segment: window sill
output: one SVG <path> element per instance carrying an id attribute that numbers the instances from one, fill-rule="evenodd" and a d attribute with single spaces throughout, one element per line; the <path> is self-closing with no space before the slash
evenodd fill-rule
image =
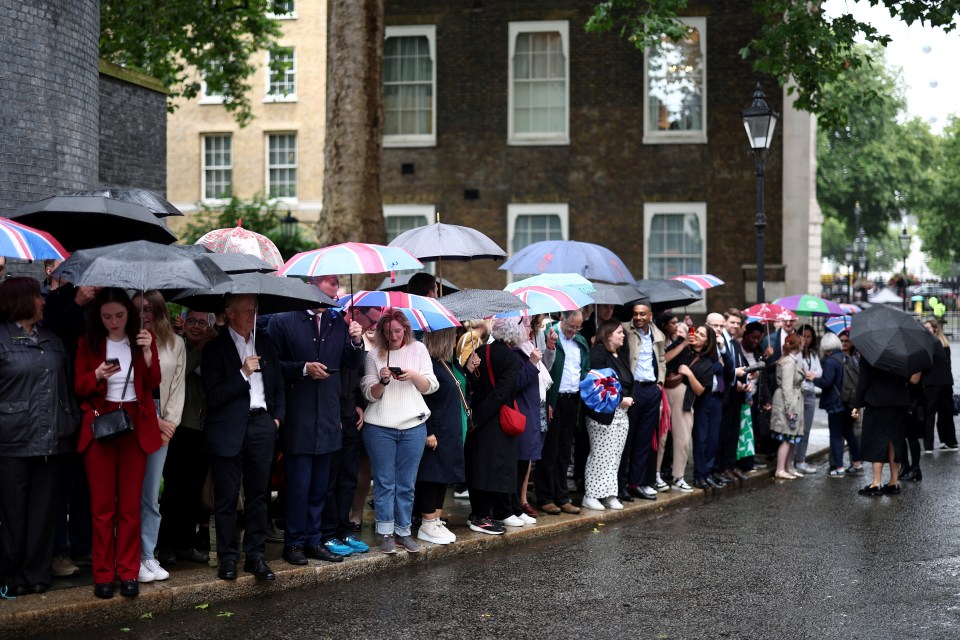
<path id="1" fill-rule="evenodd" d="M 672 144 L 707 144 L 708 140 L 705 132 L 693 132 L 689 133 L 648 133 L 643 136 L 642 141 L 643 144 L 657 145 Z"/>
<path id="2" fill-rule="evenodd" d="M 564 136 L 552 137 L 508 138 L 507 143 L 510 146 L 570 146 L 570 140 L 568 136 Z"/>
<path id="3" fill-rule="evenodd" d="M 294 103 L 298 102 L 298 98 L 296 94 L 291 94 L 287 95 L 268 95 L 263 98 L 263 103 Z"/>

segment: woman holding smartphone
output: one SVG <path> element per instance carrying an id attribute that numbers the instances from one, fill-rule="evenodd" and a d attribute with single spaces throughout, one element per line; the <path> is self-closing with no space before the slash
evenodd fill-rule
<path id="1" fill-rule="evenodd" d="M 139 315 L 124 290 L 116 288 L 104 288 L 97 293 L 89 308 L 87 330 L 80 342 L 75 367 L 75 388 L 81 404 L 82 418 L 78 449 L 83 456 L 90 487 L 93 528 L 92 560 L 96 597 L 112 599 L 114 592 L 114 576 L 119 575 L 122 595 L 130 597 L 139 595 L 138 578 L 140 566 L 140 512 L 142 489 L 148 455 L 158 450 L 161 445 L 161 437 L 152 392 L 162 381 L 156 344 L 150 331 L 140 328 Z M 134 426 L 134 431 L 105 444 L 93 438 L 94 417 L 119 409 L 127 412 Z"/>

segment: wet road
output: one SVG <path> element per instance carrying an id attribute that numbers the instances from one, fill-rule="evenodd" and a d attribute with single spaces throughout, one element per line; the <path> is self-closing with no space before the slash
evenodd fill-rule
<path id="1" fill-rule="evenodd" d="M 153 621 L 131 620 L 124 632 L 117 626 L 57 635 L 61 638 L 345 638 L 555 638 L 589 636 L 596 638 L 837 638 L 851 637 L 960 638 L 960 523 L 960 453 L 938 453 L 923 456 L 924 482 L 905 486 L 902 496 L 865 499 L 855 492 L 867 479 L 830 479 L 822 473 L 799 480 L 736 492 L 692 506 L 542 541 L 440 563 L 406 567 L 354 581 L 194 611 L 159 615 Z"/>

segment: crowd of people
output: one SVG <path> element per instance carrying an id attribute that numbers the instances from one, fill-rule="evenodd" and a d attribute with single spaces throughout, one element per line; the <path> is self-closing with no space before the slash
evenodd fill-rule
<path id="1" fill-rule="evenodd" d="M 901 480 L 921 481 L 920 454 L 933 449 L 935 428 L 943 449 L 956 450 L 949 345 L 935 319 L 925 323 L 937 342 L 933 368 L 900 376 L 875 369 L 857 354 L 847 333 L 818 335 L 813 326 L 786 319 L 773 327 L 747 320 L 738 309 L 708 314 L 701 326 L 641 300 L 622 310 L 603 304 L 550 316 L 502 317 L 420 334 L 398 308 L 350 307 L 288 312 L 259 317 L 254 295 L 228 296 L 221 315 L 192 310 L 171 317 L 161 293 L 82 287 L 17 277 L 0 283 L 0 587 L 4 597 L 44 592 L 55 578 L 78 575 L 78 563 L 91 563 L 97 598 L 112 598 L 118 579 L 121 596 L 137 596 L 140 583 L 167 580 L 173 562 L 209 563 L 213 516 L 218 578 L 236 580 L 242 548 L 245 571 L 266 582 L 277 578 L 264 557 L 267 540 L 282 542 L 284 562 L 304 566 L 312 559 L 335 563 L 371 548 L 359 537 L 372 481 L 375 544 L 383 554 L 416 553 L 423 542 L 445 546 L 458 540 L 443 514 L 451 485 L 470 502 L 469 530 L 495 536 L 558 514 L 624 509 L 623 502 L 655 501 L 662 492 L 721 491 L 767 466 L 778 481 L 791 481 L 818 471 L 805 460 L 817 400 L 827 415 L 830 438 L 829 478 L 864 475 L 863 462 L 872 463 L 872 481 L 858 491 L 865 496 L 898 494 Z M 436 280 L 426 273 L 411 277 L 409 292 L 435 297 Z M 327 275 L 310 281 L 330 297 L 338 296 L 339 278 Z M 127 433 L 104 432 L 121 417 Z M 604 393 L 590 393 L 599 379 Z"/>

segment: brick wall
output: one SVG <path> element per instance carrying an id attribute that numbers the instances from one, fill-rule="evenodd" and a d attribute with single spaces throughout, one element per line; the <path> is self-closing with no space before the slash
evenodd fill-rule
<path id="1" fill-rule="evenodd" d="M 643 275 L 643 205 L 652 202 L 705 202 L 707 206 L 707 270 L 729 283 L 709 292 L 710 309 L 743 306 L 743 263 L 755 263 L 755 168 L 737 111 L 749 106 L 756 77 L 737 53 L 760 24 L 749 3 L 691 2 L 689 15 L 707 16 L 707 144 L 643 145 L 643 56 L 615 33 L 595 35 L 582 31 L 593 3 L 571 0 L 461 2 L 396 0 L 387 4 L 387 25 L 430 24 L 437 25 L 437 147 L 430 148 L 385 149 L 382 179 L 385 204 L 436 204 L 446 222 L 476 227 L 507 249 L 507 204 L 529 202 L 564 202 L 570 205 L 570 238 L 604 245 L 619 255 L 637 278 Z M 570 145 L 521 147 L 507 145 L 508 22 L 520 20 L 569 20 L 570 43 Z M 777 139 L 766 167 L 767 263 L 780 263 L 781 171 Z M 443 276 L 466 287 L 502 287 L 505 281 L 495 262 L 445 263 Z M 771 108 L 780 110 L 780 93 L 772 79 L 763 79 Z M 478 189 L 480 199 L 464 200 L 464 189 Z M 414 163 L 413 175 L 401 175 L 403 163 Z"/>
<path id="2" fill-rule="evenodd" d="M 98 166 L 98 72 L 99 4 L 97 0 L 0 0 L 0 120 L 3 134 L 0 138 L 0 212 L 63 190 L 85 188 L 96 183 Z"/>

